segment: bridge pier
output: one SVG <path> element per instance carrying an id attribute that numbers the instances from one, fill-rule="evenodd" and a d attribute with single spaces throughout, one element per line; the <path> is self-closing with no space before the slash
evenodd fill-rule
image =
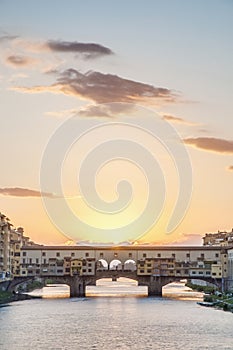
<path id="1" fill-rule="evenodd" d="M 151 276 L 150 279 L 148 286 L 148 296 L 162 296 L 162 284 L 161 277 L 157 277 Z"/>
<path id="2" fill-rule="evenodd" d="M 70 280 L 69 287 L 70 285 L 70 297 L 85 297 L 85 281 L 82 277 L 78 276 L 73 276 Z"/>

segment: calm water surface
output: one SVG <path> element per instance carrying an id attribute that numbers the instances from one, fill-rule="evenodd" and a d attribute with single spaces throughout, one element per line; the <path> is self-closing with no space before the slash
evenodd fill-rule
<path id="1" fill-rule="evenodd" d="M 166 298 L 138 298 L 134 297 L 126 298 L 104 298 L 64 299 L 37 299 L 12 303 L 10 306 L 0 308 L 0 350 L 31 349 L 49 349 L 65 349 L 69 350 L 90 349 L 112 350 L 117 349 L 135 349 L 139 350 L 156 349 L 172 350 L 181 349 L 191 350 L 210 349 L 216 350 L 223 349 L 233 349 L 233 314 L 209 308 L 198 306 L 194 300 L 178 300 Z"/>

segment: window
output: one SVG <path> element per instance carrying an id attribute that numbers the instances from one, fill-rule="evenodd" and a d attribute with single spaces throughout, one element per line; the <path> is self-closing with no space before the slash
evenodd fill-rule
<path id="1" fill-rule="evenodd" d="M 60 257 L 60 252 L 57 252 L 56 255 L 58 257 Z"/>
<path id="2" fill-rule="evenodd" d="M 158 252 L 157 257 L 161 257 L 161 254 L 159 253 Z"/>
<path id="3" fill-rule="evenodd" d="M 144 273 L 144 270 L 142 269 L 141 268 L 140 273 Z"/>
<path id="4" fill-rule="evenodd" d="M 26 271 L 22 271 L 22 274 L 26 274 Z"/>
<path id="5" fill-rule="evenodd" d="M 148 269 L 147 272 L 150 273 L 151 273 L 151 269 Z"/>
<path id="6" fill-rule="evenodd" d="M 193 276 L 195 273 L 196 275 L 196 271 L 192 271 Z"/>
<path id="7" fill-rule="evenodd" d="M 23 259 L 23 264 L 27 263 L 26 262 L 26 259 L 24 257 Z"/>
<path id="8" fill-rule="evenodd" d="M 36 258 L 36 264 L 39 264 L 39 260 L 40 259 Z"/>
<path id="9" fill-rule="evenodd" d="M 206 275 L 210 275 L 210 271 L 206 271 Z"/>
<path id="10" fill-rule="evenodd" d="M 23 256 L 26 256 L 26 252 L 23 252 Z"/>
<path id="11" fill-rule="evenodd" d="M 93 265 L 90 263 L 88 263 L 88 267 L 91 267 Z"/>
<path id="12" fill-rule="evenodd" d="M 88 272 L 92 272 L 92 270 L 90 269 L 88 269 Z"/>
<path id="13" fill-rule="evenodd" d="M 146 253 L 143 253 L 143 258 L 146 258 Z"/>
<path id="14" fill-rule="evenodd" d="M 174 254 L 173 252 L 172 257 L 175 258 L 175 253 Z"/>
<path id="15" fill-rule="evenodd" d="M 46 252 L 42 252 L 42 256 L 46 256 Z"/>
<path id="16" fill-rule="evenodd" d="M 199 275 L 203 275 L 203 271 L 199 271 L 198 273 Z"/>
<path id="17" fill-rule="evenodd" d="M 148 266 L 146 267 L 151 267 L 151 263 L 150 263 L 146 265 Z"/>
<path id="18" fill-rule="evenodd" d="M 103 253 L 100 253 L 100 258 L 103 258 Z"/>
<path id="19" fill-rule="evenodd" d="M 86 257 L 89 257 L 89 253 L 87 251 L 85 254 Z"/>
<path id="20" fill-rule="evenodd" d="M 32 258 L 29 259 L 29 264 L 32 264 Z"/>
<path id="21" fill-rule="evenodd" d="M 83 273 L 86 273 L 86 269 L 83 269 Z"/>
<path id="22" fill-rule="evenodd" d="M 44 258 L 43 263 L 46 264 L 46 259 L 45 260 Z"/>
<path id="23" fill-rule="evenodd" d="M 217 254 L 216 252 L 215 257 L 218 258 L 219 256 L 218 252 Z"/>
<path id="24" fill-rule="evenodd" d="M 71 254 L 71 257 L 74 257 L 75 255 L 75 253 L 73 251 Z"/>
<path id="25" fill-rule="evenodd" d="M 68 272 L 70 272 L 70 268 L 66 268 L 65 271 L 66 272 L 70 273 Z"/>
<path id="26" fill-rule="evenodd" d="M 204 258 L 205 256 L 203 252 L 201 255 L 201 258 Z"/>
<path id="27" fill-rule="evenodd" d="M 118 257 L 118 253 L 115 252 L 114 255 L 114 257 Z"/>
<path id="28" fill-rule="evenodd" d="M 129 253 L 129 258 L 132 258 L 132 253 Z"/>
<path id="29" fill-rule="evenodd" d="M 187 253 L 186 256 L 188 258 L 190 258 L 190 253 Z"/>

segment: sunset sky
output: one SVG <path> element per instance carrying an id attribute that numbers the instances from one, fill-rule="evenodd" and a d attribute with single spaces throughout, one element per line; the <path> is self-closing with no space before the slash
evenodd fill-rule
<path id="1" fill-rule="evenodd" d="M 8 216 L 16 227 L 23 226 L 27 235 L 37 242 L 48 244 L 62 244 L 70 241 L 118 242 L 135 240 L 139 243 L 177 244 L 200 244 L 203 233 L 221 230 L 231 230 L 233 226 L 233 76 L 233 2 L 229 0 L 187 1 L 183 0 L 111 1 L 52 0 L 48 1 L 13 0 L 0 0 L 0 80 L 1 156 L 0 210 Z M 100 204 L 117 202 L 116 186 L 120 180 L 125 179 L 132 185 L 132 197 L 124 209 L 116 214 L 94 210 L 85 203 L 85 193 L 95 198 L 87 182 L 81 189 L 77 172 L 88 154 L 104 141 L 110 150 L 112 138 L 125 139 L 118 159 L 104 163 L 92 180 L 101 199 Z M 183 182 L 179 183 L 176 170 L 181 156 L 175 150 L 179 143 L 183 139 L 183 147 L 189 154 L 192 179 L 188 173 L 189 189 L 192 194 L 186 214 L 177 227 L 169 235 L 166 230 Z M 154 200 L 155 211 L 163 193 L 162 184 L 166 187 L 166 198 L 158 219 L 145 233 L 121 233 L 121 227 L 129 222 L 134 222 L 145 206 L 150 194 L 150 176 L 154 176 L 158 192 Z M 123 157 L 122 151 L 130 152 L 130 146 L 133 142 L 149 149 L 164 173 L 162 178 L 153 170 L 148 179 L 143 165 L 137 166 Z M 168 141 L 170 131 L 177 135 L 177 140 L 173 139 L 174 148 L 167 152 L 158 140 L 136 128 L 129 128 L 121 123 L 139 120 L 142 126 L 148 117 L 154 119 L 157 137 Z M 77 142 L 70 136 L 74 130 L 90 124 L 103 126 L 103 123 L 116 123 L 114 130 L 97 128 Z M 64 198 L 74 216 L 83 220 L 96 229 L 96 234 L 80 229 L 61 209 Z M 70 141 L 59 169 L 58 162 L 64 139 L 59 139 L 59 131 L 69 126 L 65 135 Z M 56 138 L 57 143 L 46 163 L 42 163 L 49 152 L 48 143 Z M 109 235 L 99 233 L 104 228 L 110 231 L 119 226 L 119 234 Z M 57 191 L 55 176 L 60 176 L 62 193 Z M 50 210 L 56 213 L 59 222 L 51 223 Z M 47 164 L 48 175 L 45 185 L 43 181 L 43 167 Z M 83 177 L 87 179 L 91 174 L 91 167 L 87 167 Z M 106 154 L 104 150 L 96 160 L 104 161 Z M 184 175 L 188 172 L 186 164 L 182 159 Z M 175 166 L 170 157 L 174 150 L 175 156 Z M 163 124 L 167 130 L 162 136 Z M 140 148 L 134 152 L 136 157 L 140 152 Z"/>

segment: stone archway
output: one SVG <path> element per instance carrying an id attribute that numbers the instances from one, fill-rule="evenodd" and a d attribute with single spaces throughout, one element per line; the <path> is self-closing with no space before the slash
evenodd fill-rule
<path id="1" fill-rule="evenodd" d="M 136 271 L 137 267 L 136 262 L 134 260 L 130 259 L 129 259 L 125 261 L 123 267 L 124 271 Z"/>
<path id="2" fill-rule="evenodd" d="M 109 270 L 116 270 L 121 271 L 123 266 L 122 262 L 121 261 L 117 259 L 113 259 L 110 263 L 109 266 Z"/>
<path id="3" fill-rule="evenodd" d="M 109 267 L 108 262 L 104 259 L 99 259 L 96 263 L 96 271 L 105 271 L 109 269 Z"/>

